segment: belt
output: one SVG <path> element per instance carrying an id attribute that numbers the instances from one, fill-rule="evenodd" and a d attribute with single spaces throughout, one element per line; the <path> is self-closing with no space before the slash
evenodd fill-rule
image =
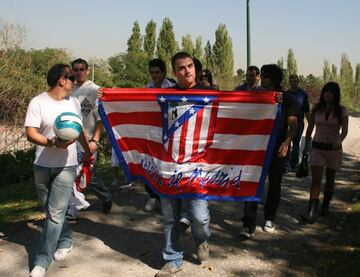
<path id="1" fill-rule="evenodd" d="M 322 143 L 314 141 L 312 141 L 312 147 L 319 150 L 329 151 L 332 150 L 338 150 L 340 149 L 335 149 L 334 144 L 328 143 Z"/>

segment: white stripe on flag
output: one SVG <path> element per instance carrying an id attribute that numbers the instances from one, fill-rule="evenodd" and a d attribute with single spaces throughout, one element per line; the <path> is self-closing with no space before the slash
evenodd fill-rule
<path id="1" fill-rule="evenodd" d="M 188 126 L 186 135 L 185 148 L 185 152 L 184 159 L 185 161 L 191 158 L 192 154 L 193 142 L 194 142 L 193 137 L 194 139 L 195 123 L 197 117 L 195 113 L 188 121 Z"/>
<path id="2" fill-rule="evenodd" d="M 116 101 L 114 102 L 106 102 L 106 105 L 104 105 L 107 114 L 108 113 L 119 112 L 123 113 L 140 112 L 160 112 L 160 108 L 159 104 L 155 101 Z"/>
<path id="3" fill-rule="evenodd" d="M 270 136 L 268 135 L 242 135 L 220 134 L 215 134 L 213 140 L 213 144 L 209 148 L 224 149 L 229 149 L 229 150 L 233 149 L 242 150 L 266 150 Z"/>
<path id="4" fill-rule="evenodd" d="M 270 119 L 274 119 L 276 115 L 277 111 L 272 104 L 267 104 L 245 103 L 238 103 L 220 102 L 219 106 L 218 115 L 216 115 L 220 118 L 225 118 L 246 119 L 255 120 Z"/>
<path id="5" fill-rule="evenodd" d="M 179 127 L 173 134 L 172 151 L 173 154 L 172 155 L 173 159 L 177 161 L 179 157 L 180 143 L 181 136 L 181 132 L 183 127 Z M 171 153 L 170 154 L 171 156 Z"/>
<path id="6" fill-rule="evenodd" d="M 258 182 L 260 178 L 261 174 L 262 166 L 247 166 L 231 165 L 215 164 L 193 163 L 187 163 L 181 164 L 170 162 L 166 162 L 155 158 L 149 155 L 133 150 L 129 151 L 122 152 L 127 163 L 141 164 L 141 159 L 145 159 L 152 162 L 157 169 L 161 170 L 159 172 L 162 177 L 167 179 L 171 177 L 174 172 L 182 172 L 183 178 L 187 178 L 191 176 L 192 172 L 196 169 L 202 169 L 203 173 L 203 178 L 206 172 L 211 172 L 215 174 L 218 170 L 220 170 L 225 173 L 228 173 L 230 178 L 233 178 L 239 175 L 240 170 L 242 170 L 241 177 L 241 181 Z"/>
<path id="7" fill-rule="evenodd" d="M 209 130 L 210 121 L 212 109 L 213 106 L 211 105 L 207 105 L 205 106 L 204 107 L 203 116 L 201 125 L 200 136 L 198 151 L 200 153 L 204 150 L 207 143 L 207 139 Z"/>
<path id="8" fill-rule="evenodd" d="M 132 138 L 138 138 L 150 140 L 155 142 L 162 143 L 162 128 L 157 127 L 148 125 L 122 124 L 121 125 L 117 125 L 112 128 L 116 138 L 117 139 L 125 137 Z"/>

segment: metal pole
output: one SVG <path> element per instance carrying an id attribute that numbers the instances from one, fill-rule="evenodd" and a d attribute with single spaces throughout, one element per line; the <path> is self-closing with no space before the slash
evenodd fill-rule
<path id="1" fill-rule="evenodd" d="M 247 22 L 247 66 L 248 68 L 251 64 L 251 51 L 250 34 L 250 6 L 249 4 L 250 0 L 247 0 L 246 14 Z"/>

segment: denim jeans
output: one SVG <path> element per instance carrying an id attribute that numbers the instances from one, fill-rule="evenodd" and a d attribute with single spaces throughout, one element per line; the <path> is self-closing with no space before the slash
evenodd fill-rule
<path id="1" fill-rule="evenodd" d="M 183 254 L 179 239 L 182 230 L 179 228 L 179 223 L 182 213 L 183 199 L 170 199 L 160 198 L 162 213 L 164 217 L 164 240 L 163 257 L 166 262 L 175 262 L 178 266 L 182 264 Z M 200 199 L 187 199 L 187 211 L 191 221 L 191 229 L 193 238 L 197 246 L 207 240 L 210 236 L 210 230 L 209 226 L 210 220 L 210 215 L 208 207 L 208 201 Z"/>
<path id="2" fill-rule="evenodd" d="M 68 248 L 72 245 L 72 233 L 70 227 L 65 218 L 65 215 L 73 189 L 73 185 L 76 173 L 76 166 L 63 167 L 57 168 L 50 168 L 34 165 L 35 186 L 37 191 L 38 197 L 44 209 L 46 216 L 41 236 L 35 256 L 34 265 L 39 265 L 47 269 L 51 262 L 54 254 L 57 249 Z"/>
<path id="3" fill-rule="evenodd" d="M 302 135 L 304 128 L 304 123 L 303 121 L 301 122 L 298 121 L 297 131 L 295 136 L 292 141 L 291 146 L 288 151 L 286 158 L 286 166 L 289 166 L 294 169 L 299 161 L 299 159 L 300 143 Z"/>

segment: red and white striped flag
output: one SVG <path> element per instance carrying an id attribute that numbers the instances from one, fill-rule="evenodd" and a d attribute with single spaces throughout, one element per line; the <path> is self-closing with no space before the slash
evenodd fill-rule
<path id="1" fill-rule="evenodd" d="M 262 196 L 265 178 L 275 143 L 278 126 L 276 122 L 280 116 L 280 107 L 275 100 L 275 92 L 227 92 L 199 90 L 153 89 L 103 89 L 103 96 L 99 105 L 99 112 L 110 140 L 128 180 L 140 179 L 161 197 L 191 198 L 258 201 Z"/>

